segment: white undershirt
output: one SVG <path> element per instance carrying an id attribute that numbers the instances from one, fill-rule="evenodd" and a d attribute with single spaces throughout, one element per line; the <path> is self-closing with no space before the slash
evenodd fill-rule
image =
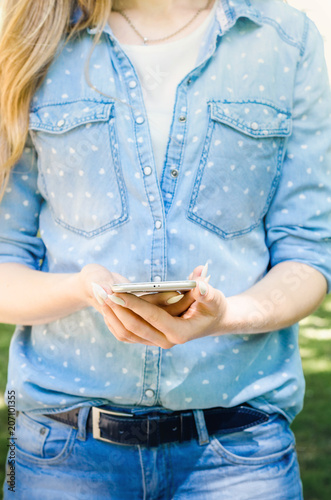
<path id="1" fill-rule="evenodd" d="M 147 114 L 149 122 L 154 158 L 159 178 L 162 171 L 172 117 L 177 85 L 194 67 L 196 62 L 203 37 L 213 16 L 217 1 L 211 11 L 202 24 L 193 32 L 177 41 L 154 45 L 134 45 L 122 44 L 123 49 L 130 59 L 135 68 L 141 84 Z"/>

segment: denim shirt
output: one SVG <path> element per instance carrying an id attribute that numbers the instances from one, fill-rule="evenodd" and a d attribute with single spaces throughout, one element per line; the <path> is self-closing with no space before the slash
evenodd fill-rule
<path id="1" fill-rule="evenodd" d="M 90 87 L 84 70 L 96 29 L 85 30 L 78 38 L 61 47 L 31 103 L 29 137 L 24 153 L 16 166 L 0 209 L 0 262 L 15 262 L 50 273 L 75 273 L 88 263 L 98 263 L 134 281 L 185 280 L 194 268 L 208 260 L 212 285 L 229 296 L 241 293 L 259 281 L 271 267 L 283 261 L 302 262 L 320 271 L 331 284 L 331 161 L 331 99 L 321 37 L 313 23 L 304 14 L 277 0 L 222 0 L 203 42 L 195 68 L 178 84 L 162 177 L 158 180 L 151 146 L 150 125 L 147 119 L 140 82 L 131 63 L 107 24 L 92 54 L 89 65 Z M 90 307 L 53 322 L 37 326 L 17 325 L 11 344 L 7 390 L 16 389 L 17 409 L 46 414 L 85 405 L 112 404 L 134 412 L 145 408 L 160 407 L 171 410 L 237 405 L 246 402 L 270 413 L 276 411 L 292 420 L 302 407 L 304 382 L 298 346 L 298 325 L 268 333 L 209 336 L 167 349 L 120 342 L 109 332 L 100 313 Z M 304 272 L 283 278 L 294 294 L 308 275 Z M 278 301 L 277 290 L 273 299 L 260 307 L 273 307 Z"/>

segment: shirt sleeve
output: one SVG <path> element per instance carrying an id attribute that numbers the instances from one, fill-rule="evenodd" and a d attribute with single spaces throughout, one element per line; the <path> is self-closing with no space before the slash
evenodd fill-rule
<path id="1" fill-rule="evenodd" d="M 13 168 L 10 175 L 10 179 L 3 198 L 0 204 L 0 263 L 11 262 L 21 263 L 36 270 L 40 270 L 41 262 L 45 255 L 45 246 L 41 238 L 37 236 L 39 225 L 39 214 L 43 199 L 38 189 L 37 182 L 38 177 L 37 156 L 36 151 L 29 136 L 23 153 L 20 159 Z"/>
<path id="2" fill-rule="evenodd" d="M 294 89 L 293 102 L 292 133 L 289 138 L 280 182 L 265 219 L 266 229 L 266 240 L 270 253 L 270 265 L 274 266 L 283 261 L 290 260 L 304 263 L 320 271 L 327 280 L 329 293 L 331 288 L 331 96 L 322 38 L 313 22 L 309 20 L 305 48 L 298 64 Z"/>

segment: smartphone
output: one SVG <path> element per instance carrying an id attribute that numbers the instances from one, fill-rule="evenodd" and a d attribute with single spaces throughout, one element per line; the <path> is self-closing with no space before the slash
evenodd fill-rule
<path id="1" fill-rule="evenodd" d="M 112 291 L 116 293 L 125 293 L 148 292 L 154 292 L 174 291 L 183 292 L 188 291 L 196 287 L 196 281 L 192 280 L 185 280 L 181 281 L 172 281 L 150 282 L 130 283 L 112 284 Z"/>

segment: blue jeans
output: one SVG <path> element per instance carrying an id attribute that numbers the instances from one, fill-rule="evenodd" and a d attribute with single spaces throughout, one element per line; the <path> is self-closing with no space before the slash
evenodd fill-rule
<path id="1" fill-rule="evenodd" d="M 4 500 L 108 500 L 183 500 L 299 500 L 303 498 L 293 433 L 284 417 L 274 414 L 267 422 L 236 433 L 208 435 L 202 411 L 194 410 L 200 440 L 166 444 L 149 449 L 143 446 L 126 446 L 107 443 L 94 439 L 91 433 L 86 433 L 86 421 L 89 408 L 85 407 L 80 410 L 78 430 L 44 416 L 38 416 L 27 413 L 20 413 L 16 421 L 16 450 L 15 493 L 8 491 L 7 483 L 4 484 Z"/>

